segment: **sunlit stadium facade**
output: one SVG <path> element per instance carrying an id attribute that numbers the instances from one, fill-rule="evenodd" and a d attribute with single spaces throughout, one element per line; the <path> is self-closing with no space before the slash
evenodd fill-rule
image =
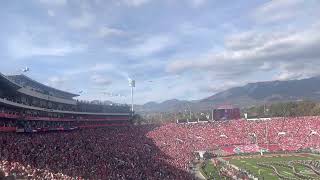
<path id="1" fill-rule="evenodd" d="M 6 76 L 0 73 L 0 131 L 36 132 L 40 131 L 61 130 L 71 130 L 81 128 L 87 128 L 111 126 L 126 126 L 131 124 L 131 114 L 130 107 L 126 105 L 118 105 L 99 103 L 89 103 L 73 99 L 79 95 L 59 90 L 45 85 L 35 81 L 24 75 Z"/>

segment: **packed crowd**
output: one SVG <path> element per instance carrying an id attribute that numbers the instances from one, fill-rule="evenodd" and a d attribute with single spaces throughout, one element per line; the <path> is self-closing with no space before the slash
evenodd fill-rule
<path id="1" fill-rule="evenodd" d="M 85 112 L 107 113 L 129 113 L 130 111 L 130 106 L 129 106 L 125 104 L 108 104 L 97 102 L 87 102 L 75 100 L 75 105 L 70 105 L 39 99 L 35 97 L 28 97 L 28 99 L 21 95 L 21 97 L 19 96 L 7 97 L 9 96 L 0 96 L 0 98 L 5 100 L 23 105 L 24 105 L 41 108 L 48 109 L 63 111 Z"/>
<path id="2" fill-rule="evenodd" d="M 0 110 L 0 127 L 12 127 L 28 129 L 33 130 L 31 129 L 48 128 L 58 128 L 81 127 L 85 127 L 89 125 L 94 126 L 99 126 L 99 125 L 103 126 L 113 124 L 121 124 L 119 125 L 127 124 L 131 124 L 130 116 L 126 115 L 121 116 L 119 115 L 115 116 L 99 115 L 85 115 L 65 114 L 51 113 L 32 110 L 23 110 L 19 111 L 12 108 L 8 108 L 2 107 Z"/>
<path id="3" fill-rule="evenodd" d="M 180 168 L 186 168 L 192 158 L 192 152 L 202 150 L 221 150 L 230 147 L 237 147 L 243 152 L 249 153 L 258 149 L 257 144 L 261 147 L 269 148 L 273 151 L 277 150 L 282 151 L 296 151 L 300 149 L 312 148 L 316 149 L 320 149 L 320 117 L 299 117 L 295 118 L 277 118 L 267 121 L 257 121 L 237 120 L 222 122 L 209 123 L 205 124 L 201 123 L 197 124 L 166 124 L 152 131 L 147 134 L 149 138 L 153 139 L 157 146 L 166 154 L 173 158 L 170 163 Z"/>
<path id="4" fill-rule="evenodd" d="M 15 120 L 1 119 L 0 117 L 0 132 L 6 128 L 8 128 L 12 129 L 12 131 L 26 132 L 43 131 L 66 130 L 72 130 L 80 128 L 104 127 L 115 126 L 130 126 L 132 123 L 128 120 L 119 120 L 97 121 L 68 121 L 64 122 L 58 121 L 29 121 L 19 120 L 13 119 Z"/>
<path id="5" fill-rule="evenodd" d="M 300 117 L 298 118 L 276 118 L 266 121 L 255 121 L 237 120 L 222 122 L 191 124 L 167 124 L 159 126 L 148 125 L 112 128 L 79 130 L 65 133 L 15 134 L 0 134 L 0 167 L 7 175 L 24 176 L 31 176 L 37 179 L 45 179 L 49 177 L 57 178 L 61 176 L 65 178 L 72 177 L 95 179 L 192 179 L 188 172 L 190 163 L 193 159 L 193 152 L 201 150 L 213 150 L 236 145 L 245 149 L 247 144 L 252 150 L 256 148 L 255 143 L 260 146 L 271 147 L 275 146 L 285 151 L 292 151 L 309 148 L 320 149 L 320 117 Z"/>
<path id="6" fill-rule="evenodd" d="M 58 179 L 63 176 L 64 178 L 73 177 L 96 179 L 190 179 L 190 176 L 182 169 L 177 169 L 173 166 L 165 162 L 166 155 L 162 153 L 160 149 L 154 145 L 153 141 L 145 136 L 148 131 L 152 131 L 152 126 L 144 126 L 140 127 L 131 127 L 98 129 L 90 129 L 61 133 L 29 134 L 0 134 L 0 159 L 1 157 L 0 169 L 3 169 L 7 176 L 12 175 L 19 177 L 31 176 L 37 179 Z"/>

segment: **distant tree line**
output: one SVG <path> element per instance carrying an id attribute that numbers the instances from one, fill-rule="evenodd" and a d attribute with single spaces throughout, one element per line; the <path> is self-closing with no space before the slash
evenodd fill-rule
<path id="1" fill-rule="evenodd" d="M 297 102 L 289 102 L 275 103 L 273 104 L 256 106 L 245 109 L 242 109 L 243 113 L 248 113 L 249 118 L 250 117 L 287 117 L 308 116 L 315 116 L 320 115 L 320 103 L 318 103 L 310 101 L 301 101 Z"/>
<path id="2" fill-rule="evenodd" d="M 241 111 L 242 117 L 246 112 L 249 118 L 278 117 L 287 117 L 310 116 L 320 116 L 320 103 L 316 102 L 308 101 L 300 101 L 298 102 L 285 102 L 269 104 L 253 106 L 248 108 L 243 108 Z M 194 111 L 190 113 L 191 112 L 152 112 L 148 113 L 136 114 L 133 119 L 134 124 L 159 124 L 171 122 L 176 122 L 177 119 L 190 119 L 190 115 L 192 120 L 198 119 L 203 120 L 207 120 L 205 119 L 211 120 L 211 110 L 206 111 L 198 112 Z"/>

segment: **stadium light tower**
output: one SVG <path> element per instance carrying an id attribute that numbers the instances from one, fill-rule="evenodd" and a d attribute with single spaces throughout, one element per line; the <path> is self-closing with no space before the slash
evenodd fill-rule
<path id="1" fill-rule="evenodd" d="M 130 78 L 127 80 L 129 81 L 129 85 L 131 88 L 131 106 L 132 114 L 134 112 L 134 108 L 133 95 L 133 90 L 135 87 L 135 80 L 134 80 Z"/>

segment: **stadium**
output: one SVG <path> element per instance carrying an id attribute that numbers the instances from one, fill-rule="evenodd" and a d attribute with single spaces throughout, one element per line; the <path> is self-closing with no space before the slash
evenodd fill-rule
<path id="1" fill-rule="evenodd" d="M 79 95 L 58 90 L 47 86 L 33 80 L 24 75 L 5 76 L 0 73 L 1 93 L 1 118 L 3 118 L 1 131 L 7 131 L 5 132 L 16 131 L 22 132 L 29 131 L 41 131 L 64 130 L 69 130 L 77 128 L 84 128 L 110 126 L 122 126 L 130 124 L 130 120 L 131 114 L 129 106 L 114 106 L 100 103 L 92 104 L 74 100 L 73 98 Z"/>
<path id="2" fill-rule="evenodd" d="M 35 81 L 24 75 L 6 76 L 1 74 L 1 93 L 0 150 L 0 167 L 3 177 L 17 179 L 163 179 L 232 178 L 240 179 L 261 178 L 289 178 L 319 178 L 319 158 L 316 154 L 320 152 L 320 118 L 315 116 L 306 117 L 284 118 L 280 117 L 261 120 L 240 119 L 239 109 L 230 111 L 231 107 L 220 107 L 214 111 L 219 120 L 202 122 L 172 123 L 166 123 L 159 125 L 134 125 L 132 118 L 133 113 L 128 105 L 92 104 L 74 100 L 77 95 L 52 88 Z"/>
<path id="3" fill-rule="evenodd" d="M 320 179 L 320 0 L 260 0 L 256 1 L 186 0 L 2 0 L 0 6 L 0 171 L 0 180 L 278 180 Z"/>

